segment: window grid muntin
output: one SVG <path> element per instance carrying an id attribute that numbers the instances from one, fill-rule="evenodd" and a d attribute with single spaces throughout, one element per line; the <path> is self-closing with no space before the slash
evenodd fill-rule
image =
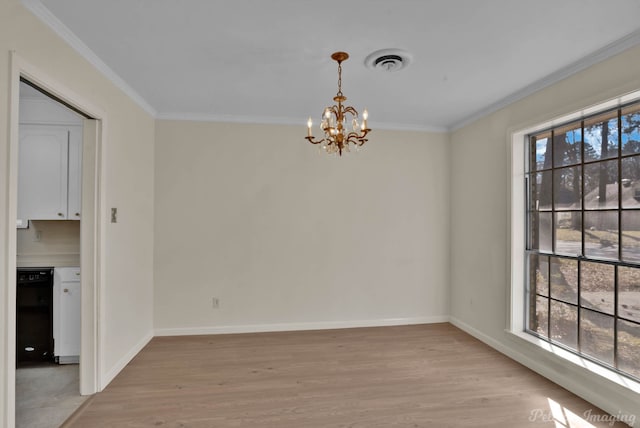
<path id="1" fill-rule="evenodd" d="M 526 228 L 527 262 L 526 324 L 525 330 L 531 334 L 611 369 L 619 373 L 636 379 L 640 378 L 628 372 L 619 370 L 619 322 L 624 321 L 640 327 L 640 322 L 621 316 L 619 312 L 619 280 L 618 267 L 627 267 L 640 269 L 640 262 L 630 262 L 623 259 L 623 212 L 638 211 L 640 207 L 623 208 L 622 161 L 635 156 L 640 156 L 640 152 L 623 153 L 623 142 L 622 115 L 640 114 L 640 103 L 631 103 L 617 108 L 602 111 L 578 121 L 571 121 L 561 125 L 531 134 L 527 140 L 528 150 L 525 151 L 525 163 L 527 170 L 525 175 L 527 224 Z M 585 212 L 617 212 L 617 260 L 608 259 L 585 255 Z M 600 263 L 614 266 L 613 293 L 613 315 L 582 304 L 582 262 Z M 598 208 L 585 208 L 585 166 L 616 160 L 617 167 L 617 207 Z M 581 352 L 582 342 L 581 331 L 582 310 L 594 312 L 613 319 L 613 367 L 608 363 Z M 602 157 L 585 161 L 585 122 L 592 118 L 602 117 L 614 111 L 617 118 L 617 156 Z M 553 258 L 565 258 L 577 261 L 577 304 L 553 297 L 551 289 L 551 271 Z M 581 222 L 581 254 L 576 256 L 557 254 L 556 219 L 556 212 L 580 212 Z M 577 343 L 576 350 L 553 339 L 551 335 L 551 301 L 567 304 L 577 308 Z M 556 204 L 554 171 L 564 168 L 580 166 L 580 209 L 557 210 Z M 567 164 L 556 162 L 555 131 L 561 127 L 565 132 L 579 127 L 580 131 L 580 162 Z M 547 257 L 547 296 L 537 293 L 537 282 L 534 289 L 530 283 L 532 269 L 530 257 L 534 255 Z M 537 196 L 542 192 L 542 185 L 537 185 L 536 174 L 549 171 L 551 176 L 551 198 L 550 209 L 541 209 L 537 203 L 534 208 L 532 198 L 532 183 L 535 183 Z M 532 314 L 531 300 L 534 300 L 534 309 L 538 297 L 547 299 L 546 337 L 532 330 L 531 317 L 538 314 Z M 551 252 L 540 251 L 539 213 L 551 212 Z M 545 153 L 545 158 L 540 169 L 538 164 L 537 149 L 538 136 L 546 137 L 551 146 Z M 537 234 L 537 249 L 533 249 L 533 233 L 531 221 L 534 214 L 538 217 Z M 538 260 L 535 270 L 541 265 Z M 546 158 L 549 153 L 552 159 Z"/>

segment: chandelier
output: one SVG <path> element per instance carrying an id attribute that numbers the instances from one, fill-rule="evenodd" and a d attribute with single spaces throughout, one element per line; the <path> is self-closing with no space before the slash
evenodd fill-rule
<path id="1" fill-rule="evenodd" d="M 319 140 L 315 140 L 312 134 L 312 127 L 313 123 L 310 117 L 307 122 L 308 130 L 308 134 L 306 138 L 311 144 L 319 144 L 323 143 L 324 150 L 328 153 L 342 155 L 343 151 L 350 152 L 349 143 L 353 144 L 357 149 L 367 141 L 366 135 L 372 130 L 367 127 L 368 113 L 366 109 L 363 111 L 361 124 L 358 121 L 358 112 L 351 106 L 344 106 L 343 104 L 347 99 L 342 92 L 342 66 L 342 62 L 348 59 L 349 55 L 345 52 L 335 52 L 330 57 L 338 63 L 338 91 L 336 95 L 333 99 L 337 104 L 324 109 L 320 126 L 324 134 L 323 138 Z M 348 130 L 348 114 L 351 118 L 350 123 L 352 130 Z"/>

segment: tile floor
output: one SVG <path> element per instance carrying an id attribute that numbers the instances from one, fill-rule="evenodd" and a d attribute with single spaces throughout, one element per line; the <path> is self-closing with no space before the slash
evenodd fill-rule
<path id="1" fill-rule="evenodd" d="M 88 397 L 79 396 L 79 366 L 75 364 L 64 365 L 50 364 L 41 364 L 35 366 L 21 367 L 16 370 L 16 428 L 58 428 Z"/>

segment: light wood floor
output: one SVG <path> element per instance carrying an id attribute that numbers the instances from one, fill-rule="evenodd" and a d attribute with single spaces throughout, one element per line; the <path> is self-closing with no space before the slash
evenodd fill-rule
<path id="1" fill-rule="evenodd" d="M 590 409 L 592 415 L 602 414 L 597 408 L 488 347 L 450 324 L 425 325 L 316 331 L 205 336 L 157 337 L 124 369 L 104 391 L 94 396 L 67 422 L 66 427 L 175 427 L 204 428 L 249 427 L 300 428 L 333 427 L 357 428 L 392 427 L 592 427 L 627 426 L 617 423 L 591 421 L 592 425 L 580 424 L 580 416 Z"/>

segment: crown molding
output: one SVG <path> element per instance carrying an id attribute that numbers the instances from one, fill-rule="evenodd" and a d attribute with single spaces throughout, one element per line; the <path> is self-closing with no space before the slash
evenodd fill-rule
<path id="1" fill-rule="evenodd" d="M 522 99 L 594 65 L 637 45 L 640 44 L 640 30 L 637 30 L 624 37 L 609 44 L 587 56 L 578 60 L 559 70 L 550 74 L 543 78 L 531 84 L 484 108 L 449 127 L 450 132 L 460 129 L 467 125 L 476 121 Z"/>
<path id="2" fill-rule="evenodd" d="M 448 133 L 449 129 L 443 126 L 429 125 L 408 124 L 385 122 L 377 122 L 369 120 L 367 121 L 372 124 L 375 129 L 386 130 L 398 131 L 419 132 L 444 133 Z"/>
<path id="3" fill-rule="evenodd" d="M 153 117 L 156 117 L 157 112 L 148 102 L 109 67 L 85 44 L 66 26 L 58 19 L 42 4 L 40 0 L 21 0 L 22 4 L 46 25 L 50 28 L 117 87 L 121 90 L 146 112 Z"/>
<path id="4" fill-rule="evenodd" d="M 156 115 L 156 119 L 161 120 L 195 121 L 200 122 L 216 122 L 233 123 L 256 124 L 287 125 L 298 125 L 306 127 L 306 119 L 298 118 L 283 118 L 264 116 L 247 116 L 228 114 L 219 114 L 192 112 L 161 112 Z"/>
<path id="5" fill-rule="evenodd" d="M 251 124 L 284 125 L 302 126 L 306 128 L 306 120 L 303 118 L 283 118 L 263 116 L 245 116 L 221 114 L 191 113 L 169 112 L 156 114 L 156 119 L 161 120 L 191 121 Z M 371 127 L 375 129 L 387 130 L 425 132 L 442 133 L 448 132 L 448 128 L 428 125 L 403 124 L 383 122 L 377 122 L 369 120 Z"/>

